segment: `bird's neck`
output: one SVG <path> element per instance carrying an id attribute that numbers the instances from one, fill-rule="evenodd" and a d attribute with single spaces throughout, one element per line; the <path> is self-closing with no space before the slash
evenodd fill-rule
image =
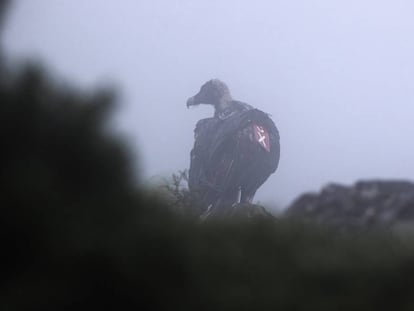
<path id="1" fill-rule="evenodd" d="M 224 113 L 222 112 L 228 111 L 231 106 L 232 101 L 233 101 L 232 97 L 228 94 L 220 98 L 216 104 L 214 105 L 215 107 L 215 117 L 216 117 L 220 115 Z"/>

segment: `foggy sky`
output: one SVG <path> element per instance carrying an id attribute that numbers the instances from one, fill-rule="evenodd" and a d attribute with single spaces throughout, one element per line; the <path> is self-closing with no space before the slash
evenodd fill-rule
<path id="1" fill-rule="evenodd" d="M 316 191 L 329 182 L 351 183 L 359 179 L 377 178 L 414 179 L 414 149 L 411 136 L 414 131 L 414 88 L 412 84 L 414 72 L 414 5 L 412 1 L 351 0 L 343 1 L 321 0 L 270 0 L 266 1 L 218 0 L 125 0 L 119 1 L 17 0 L 8 17 L 3 42 L 9 56 L 16 60 L 30 57 L 40 60 L 64 79 L 83 87 L 114 83 L 120 87 L 122 107 L 115 125 L 126 134 L 137 149 L 144 179 L 149 181 L 189 167 L 189 151 L 193 143 L 193 130 L 197 120 L 213 115 L 213 107 L 199 107 L 187 110 L 185 106 L 187 98 L 195 94 L 203 83 L 212 78 L 219 78 L 228 84 L 234 98 L 248 103 L 272 115 L 281 135 L 281 158 L 278 170 L 257 193 L 255 200 L 283 207 L 303 191 Z"/>

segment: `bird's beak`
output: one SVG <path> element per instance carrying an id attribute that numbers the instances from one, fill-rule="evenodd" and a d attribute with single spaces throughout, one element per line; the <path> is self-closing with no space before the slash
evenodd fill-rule
<path id="1" fill-rule="evenodd" d="M 192 106 L 196 105 L 196 103 L 194 97 L 195 96 L 191 97 L 188 99 L 186 105 L 188 109 L 191 105 Z"/>

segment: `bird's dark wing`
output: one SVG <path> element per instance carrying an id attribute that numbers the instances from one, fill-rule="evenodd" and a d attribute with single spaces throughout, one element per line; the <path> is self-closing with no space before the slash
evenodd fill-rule
<path id="1" fill-rule="evenodd" d="M 245 197 L 252 197 L 256 191 L 277 168 L 279 160 L 279 135 L 276 127 L 268 115 L 257 109 L 250 110 L 234 114 L 223 120 L 217 118 L 203 119 L 197 125 L 195 133 L 196 137 L 194 147 L 191 153 L 191 162 L 189 176 L 190 191 L 197 189 L 202 195 L 205 205 L 213 204 L 219 199 L 224 202 L 235 203 L 239 189 L 245 192 Z M 264 133 L 255 133 L 260 129 Z"/>
<path id="2" fill-rule="evenodd" d="M 200 188 L 204 187 L 206 179 L 207 156 L 213 139 L 215 130 L 220 120 L 216 118 L 207 118 L 201 120 L 197 122 L 196 127 L 194 131 L 194 145 L 190 155 L 189 184 L 189 189 L 192 191 L 200 191 Z"/>
<path id="3" fill-rule="evenodd" d="M 240 188 L 252 196 L 256 191 L 267 179 L 270 175 L 276 171 L 279 162 L 280 154 L 279 134 L 275 125 L 268 115 L 261 111 L 256 109 L 252 109 L 230 117 L 222 122 L 215 132 L 215 136 L 211 139 L 211 146 L 208 151 L 207 165 L 209 174 L 209 180 L 219 189 L 224 192 Z M 264 146 L 260 141 L 260 135 L 262 135 L 268 145 Z M 264 133 L 257 133 L 258 129 Z"/>

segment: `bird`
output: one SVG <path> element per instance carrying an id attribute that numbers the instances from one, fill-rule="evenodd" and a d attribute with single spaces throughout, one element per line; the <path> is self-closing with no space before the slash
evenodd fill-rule
<path id="1" fill-rule="evenodd" d="M 198 196 L 205 213 L 210 213 L 214 211 L 228 210 L 234 208 L 239 204 L 252 203 L 255 194 L 258 189 L 277 169 L 280 157 L 280 139 L 278 129 L 268 114 L 246 103 L 233 99 L 227 85 L 219 79 L 212 79 L 202 85 L 199 92 L 187 100 L 187 107 L 197 106 L 201 104 L 206 104 L 214 106 L 214 116 L 198 120 L 194 132 L 194 145 L 190 154 L 190 166 L 188 174 L 188 186 L 190 191 Z"/>

